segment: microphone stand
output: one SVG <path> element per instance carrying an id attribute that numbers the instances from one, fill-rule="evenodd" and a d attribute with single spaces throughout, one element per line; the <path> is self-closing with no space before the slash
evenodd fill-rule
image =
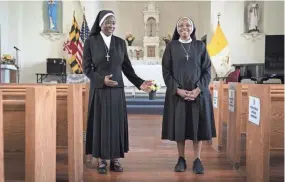
<path id="1" fill-rule="evenodd" d="M 14 46 L 14 48 L 16 51 L 16 64 L 18 68 L 17 69 L 17 81 L 15 82 L 19 83 L 20 73 L 20 69 L 19 71 L 20 66 L 18 56 L 18 51 L 20 51 L 20 49 L 18 49 L 18 48 Z"/>

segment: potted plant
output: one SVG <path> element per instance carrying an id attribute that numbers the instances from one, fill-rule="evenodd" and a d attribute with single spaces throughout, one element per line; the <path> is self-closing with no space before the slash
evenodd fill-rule
<path id="1" fill-rule="evenodd" d="M 152 85 L 150 86 L 151 90 L 151 92 L 149 94 L 149 100 L 155 100 L 156 96 L 156 92 L 160 89 L 160 85 L 156 82 L 158 81 L 152 80 Z"/>
<path id="2" fill-rule="evenodd" d="M 127 43 L 128 41 L 128 46 L 131 46 L 133 42 L 135 39 L 135 38 L 131 33 L 127 33 L 126 38 Z"/>
<path id="3" fill-rule="evenodd" d="M 165 37 L 163 37 L 163 39 L 166 45 L 170 42 L 172 38 L 171 34 L 169 34 Z"/>
<path id="4" fill-rule="evenodd" d="M 15 60 L 12 55 L 8 54 L 4 54 L 1 56 L 0 63 L 2 65 L 12 65 L 16 67 L 18 70 L 18 66 L 16 65 Z"/>

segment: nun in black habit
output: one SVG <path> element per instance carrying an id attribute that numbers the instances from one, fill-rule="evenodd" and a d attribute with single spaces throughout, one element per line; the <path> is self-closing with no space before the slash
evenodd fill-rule
<path id="1" fill-rule="evenodd" d="M 173 171 L 180 172 L 185 171 L 187 167 L 184 155 L 185 145 L 185 140 L 192 140 L 194 148 L 194 160 L 192 169 L 194 173 L 199 174 L 204 173 L 203 165 L 200 159 L 201 148 L 203 140 L 210 140 L 214 137 L 216 137 L 216 131 L 214 123 L 213 107 L 210 92 L 208 86 L 210 82 L 211 75 L 211 62 L 207 52 L 205 44 L 201 41 L 197 40 L 195 34 L 196 29 L 192 20 L 186 16 L 179 19 L 176 25 L 172 40 L 168 44 L 165 50 L 162 60 L 162 68 L 164 80 L 167 87 L 164 109 L 162 128 L 162 139 L 176 141 L 178 150 L 178 161 Z"/>
<path id="2" fill-rule="evenodd" d="M 129 152 L 128 123 L 122 71 L 129 80 L 139 89 L 148 92 L 150 91 L 150 81 L 145 81 L 136 75 L 127 54 L 127 49 L 125 41 L 118 37 L 113 35 L 116 23 L 115 17 L 113 12 L 108 10 L 104 10 L 99 12 L 90 33 L 89 38 L 84 42 L 83 61 L 83 68 L 84 72 L 90 80 L 90 87 L 86 142 L 86 155 L 91 155 L 95 158 L 100 158 L 97 171 L 100 173 L 107 173 L 107 164 L 106 160 L 110 158 L 110 170 L 122 173 L 123 169 L 117 158 L 124 158 L 124 153 Z"/>

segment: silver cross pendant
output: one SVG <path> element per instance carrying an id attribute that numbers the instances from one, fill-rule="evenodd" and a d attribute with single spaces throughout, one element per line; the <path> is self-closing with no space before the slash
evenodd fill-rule
<path id="1" fill-rule="evenodd" d="M 106 56 L 108 63 L 109 61 L 109 59 L 110 57 L 108 53 Z"/>
<path id="2" fill-rule="evenodd" d="M 185 57 L 186 57 L 186 58 L 188 62 L 189 57 L 188 53 Z"/>

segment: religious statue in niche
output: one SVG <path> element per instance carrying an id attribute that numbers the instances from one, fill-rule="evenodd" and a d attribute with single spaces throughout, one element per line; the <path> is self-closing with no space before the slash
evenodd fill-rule
<path id="1" fill-rule="evenodd" d="M 57 23 L 57 14 L 58 2 L 55 0 L 48 0 L 48 9 L 49 25 L 49 30 L 53 32 L 58 32 Z"/>
<path id="2" fill-rule="evenodd" d="M 258 33 L 259 31 L 258 26 L 260 18 L 260 12 L 259 5 L 254 1 L 252 2 L 248 5 L 248 24 L 249 28 L 248 33 L 254 33 L 254 32 Z"/>
<path id="3" fill-rule="evenodd" d="M 149 18 L 147 21 L 147 36 L 150 37 L 154 37 L 156 34 L 156 20 L 153 18 Z"/>

